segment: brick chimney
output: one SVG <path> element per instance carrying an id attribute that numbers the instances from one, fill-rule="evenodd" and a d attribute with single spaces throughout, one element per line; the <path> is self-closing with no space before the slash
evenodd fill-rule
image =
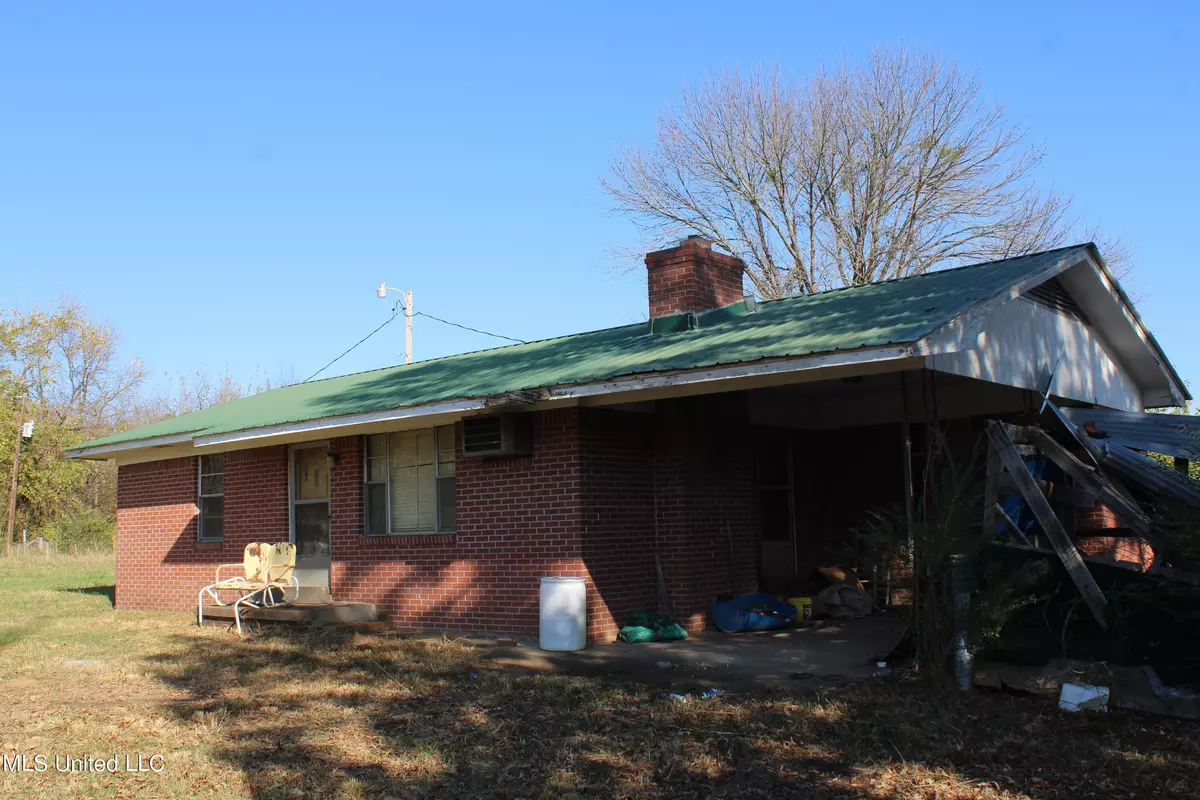
<path id="1" fill-rule="evenodd" d="M 713 251 L 711 242 L 695 234 L 681 241 L 677 246 L 647 254 L 645 260 L 647 268 L 650 319 L 690 312 L 703 312 L 735 303 L 743 299 L 743 275 L 745 266 L 742 260 L 732 256 Z"/>

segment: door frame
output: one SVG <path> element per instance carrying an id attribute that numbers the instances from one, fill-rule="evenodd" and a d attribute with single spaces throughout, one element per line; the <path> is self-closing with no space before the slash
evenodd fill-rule
<path id="1" fill-rule="evenodd" d="M 323 448 L 327 450 L 329 446 L 329 440 L 320 440 L 316 441 L 291 444 L 287 446 L 287 456 L 288 468 L 287 472 L 288 492 L 289 540 L 292 544 L 296 544 L 295 515 L 295 506 L 298 502 L 306 504 L 311 504 L 323 502 L 319 500 L 299 501 L 295 500 L 295 455 L 297 451 L 303 450 Z M 332 506 L 331 502 L 332 486 L 332 468 L 327 470 L 327 496 L 324 501 L 327 506 L 327 512 L 332 518 Z M 330 568 L 326 573 L 326 588 L 331 589 L 332 543 L 332 526 L 330 523 L 329 540 L 329 550 Z M 327 455 L 326 462 L 329 468 L 329 460 Z"/>

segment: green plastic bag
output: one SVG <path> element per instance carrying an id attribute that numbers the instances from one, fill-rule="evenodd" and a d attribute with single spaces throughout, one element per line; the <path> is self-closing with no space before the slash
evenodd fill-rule
<path id="1" fill-rule="evenodd" d="M 655 614 L 643 611 L 633 613 L 629 616 L 628 623 L 618 634 L 618 639 L 628 643 L 640 643 L 656 641 L 677 641 L 687 639 L 689 634 L 675 621 L 665 614 Z"/>
<path id="2" fill-rule="evenodd" d="M 627 643 L 642 643 L 655 641 L 656 635 L 655 631 L 649 627 L 638 625 L 629 625 L 621 629 L 618 635 L 618 639 Z"/>
<path id="3" fill-rule="evenodd" d="M 631 613 L 627 623 L 628 626 L 649 628 L 654 628 L 653 621 L 656 615 L 643 611 Z"/>
<path id="4" fill-rule="evenodd" d="M 658 641 L 676 641 L 688 639 L 688 633 L 676 622 L 670 620 L 669 624 L 655 628 L 655 634 Z"/>

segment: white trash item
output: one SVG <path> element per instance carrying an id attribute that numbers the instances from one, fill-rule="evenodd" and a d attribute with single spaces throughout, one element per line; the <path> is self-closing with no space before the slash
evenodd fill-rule
<path id="1" fill-rule="evenodd" d="M 1063 684 L 1061 690 L 1059 704 L 1060 709 L 1073 712 L 1080 711 L 1107 711 L 1110 691 L 1108 687 L 1098 686 L 1068 682 Z"/>
<path id="2" fill-rule="evenodd" d="M 566 577 L 542 577 L 540 591 L 540 617 L 539 646 L 545 651 L 572 651 L 585 649 L 586 644 L 587 620 L 587 605 L 586 580 L 582 578 Z"/>

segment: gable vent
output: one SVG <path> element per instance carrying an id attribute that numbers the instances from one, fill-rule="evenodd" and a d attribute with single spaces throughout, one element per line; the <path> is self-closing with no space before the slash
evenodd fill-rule
<path id="1" fill-rule="evenodd" d="M 1086 318 L 1078 305 L 1062 285 L 1057 278 L 1053 278 L 1027 291 L 1024 296 L 1039 305 L 1086 322 Z"/>
<path id="2" fill-rule="evenodd" d="M 462 451 L 464 457 L 479 456 L 512 456 L 529 455 L 531 451 L 531 418 L 529 414 L 511 413 L 471 417 L 463 419 L 463 438 Z"/>

